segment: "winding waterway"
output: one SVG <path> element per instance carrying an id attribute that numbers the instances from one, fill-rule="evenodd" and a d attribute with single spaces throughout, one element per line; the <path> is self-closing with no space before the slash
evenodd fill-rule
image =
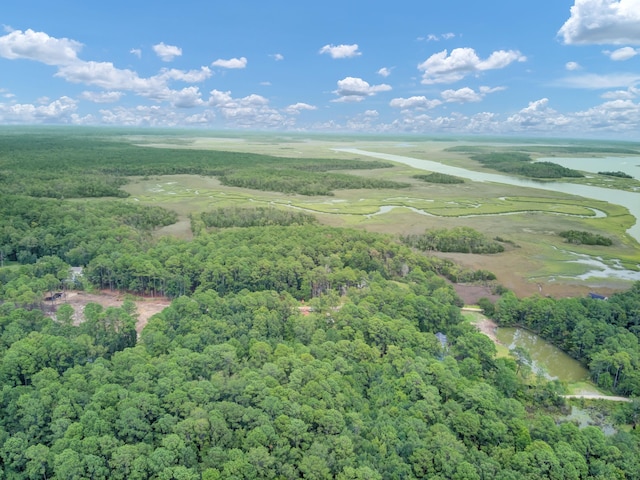
<path id="1" fill-rule="evenodd" d="M 367 151 L 355 148 L 336 148 L 333 150 L 406 164 L 414 168 L 452 175 L 476 181 L 498 183 L 529 188 L 554 191 L 612 203 L 626 207 L 636 220 L 635 224 L 626 232 L 640 242 L 640 192 L 630 192 L 593 186 L 559 182 L 543 182 L 524 179 L 505 175 L 474 171 L 437 162 L 398 155 Z"/>

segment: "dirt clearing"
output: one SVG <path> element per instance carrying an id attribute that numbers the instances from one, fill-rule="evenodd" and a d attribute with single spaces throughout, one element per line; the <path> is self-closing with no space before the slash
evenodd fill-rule
<path id="1" fill-rule="evenodd" d="M 78 324 L 84 321 L 83 311 L 85 306 L 90 303 L 97 303 L 105 308 L 112 307 L 121 307 L 126 297 L 125 295 L 115 291 L 106 290 L 99 293 L 89 293 L 82 291 L 67 291 L 63 297 L 55 301 L 55 305 L 70 304 L 74 309 L 74 323 Z M 138 335 L 147 323 L 150 317 L 160 312 L 170 305 L 171 301 L 165 297 L 141 298 L 143 297 L 132 297 L 136 307 L 136 313 L 137 317 L 136 328 Z"/>

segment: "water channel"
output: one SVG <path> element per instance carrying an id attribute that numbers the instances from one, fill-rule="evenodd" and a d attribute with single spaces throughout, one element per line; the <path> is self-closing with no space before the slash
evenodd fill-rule
<path id="1" fill-rule="evenodd" d="M 506 346 L 511 350 L 519 346 L 529 353 L 532 361 L 530 365 L 534 373 L 542 374 L 549 379 L 557 379 L 569 383 L 578 382 L 588 380 L 589 376 L 588 370 L 584 366 L 561 350 L 544 340 L 531 331 L 516 327 L 499 327 L 496 331 L 496 336 L 500 343 Z"/>
<path id="2" fill-rule="evenodd" d="M 337 148 L 333 150 L 406 164 L 414 168 L 452 175 L 476 181 L 499 183 L 542 190 L 549 190 L 598 200 L 619 205 L 626 207 L 636 220 L 635 224 L 626 232 L 640 242 L 640 192 L 630 192 L 587 185 L 574 184 L 561 182 L 544 182 L 524 179 L 505 175 L 474 171 L 437 162 L 398 155 L 367 151 L 355 148 Z M 640 159 L 633 158 L 628 161 L 640 163 Z"/>

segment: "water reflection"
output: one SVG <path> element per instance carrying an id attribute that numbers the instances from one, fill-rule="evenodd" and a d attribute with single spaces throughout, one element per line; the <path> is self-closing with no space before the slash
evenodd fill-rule
<path id="1" fill-rule="evenodd" d="M 518 327 L 499 327 L 496 332 L 499 342 L 507 346 L 511 350 L 519 346 L 529 352 L 532 360 L 531 368 L 536 373 L 540 373 L 550 379 L 557 379 L 570 383 L 587 380 L 589 376 L 588 370 L 577 361 L 559 349 L 532 332 Z"/>

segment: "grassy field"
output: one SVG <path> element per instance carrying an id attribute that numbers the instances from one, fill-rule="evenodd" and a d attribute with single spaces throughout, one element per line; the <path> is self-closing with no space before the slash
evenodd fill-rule
<path id="1" fill-rule="evenodd" d="M 469 226 L 492 238 L 498 236 L 509 242 L 504 253 L 495 255 L 440 254 L 466 266 L 494 271 L 501 283 L 521 295 L 540 293 L 556 296 L 583 295 L 596 288 L 604 294 L 629 287 L 630 281 L 607 278 L 580 280 L 575 277 L 589 271 L 589 266 L 575 263 L 575 253 L 601 258 L 604 263 L 618 261 L 627 268 L 637 270 L 640 263 L 640 245 L 624 232 L 635 221 L 625 209 L 614 204 L 567 195 L 557 192 L 467 180 L 461 184 L 447 185 L 427 183 L 413 177 L 425 171 L 398 164 L 392 168 L 352 171 L 348 174 L 408 183 L 410 188 L 399 189 L 336 190 L 334 196 L 302 196 L 224 186 L 215 178 L 189 175 L 176 175 L 135 179 L 123 188 L 131 195 L 131 201 L 164 206 L 178 212 L 182 221 L 165 229 L 160 233 L 189 237 L 188 214 L 229 205 L 273 206 L 301 209 L 315 214 L 321 223 L 393 234 L 423 233 L 425 229 Z M 255 153 L 294 158 L 354 159 L 358 156 L 332 149 L 350 147 L 432 160 L 469 169 L 483 169 L 465 153 L 448 150 L 465 142 L 451 141 L 414 141 L 410 143 L 369 139 L 284 137 L 255 134 L 244 137 L 128 137 L 131 142 L 156 148 L 165 147 Z M 583 230 L 613 238 L 613 247 L 568 246 L 557 233 L 568 229 Z M 537 150 L 546 156 L 553 154 L 553 146 L 537 146 Z M 568 147 L 558 146 L 559 153 L 566 156 Z M 495 143 L 481 148 L 504 148 Z M 518 146 L 508 145 L 513 151 Z"/>

